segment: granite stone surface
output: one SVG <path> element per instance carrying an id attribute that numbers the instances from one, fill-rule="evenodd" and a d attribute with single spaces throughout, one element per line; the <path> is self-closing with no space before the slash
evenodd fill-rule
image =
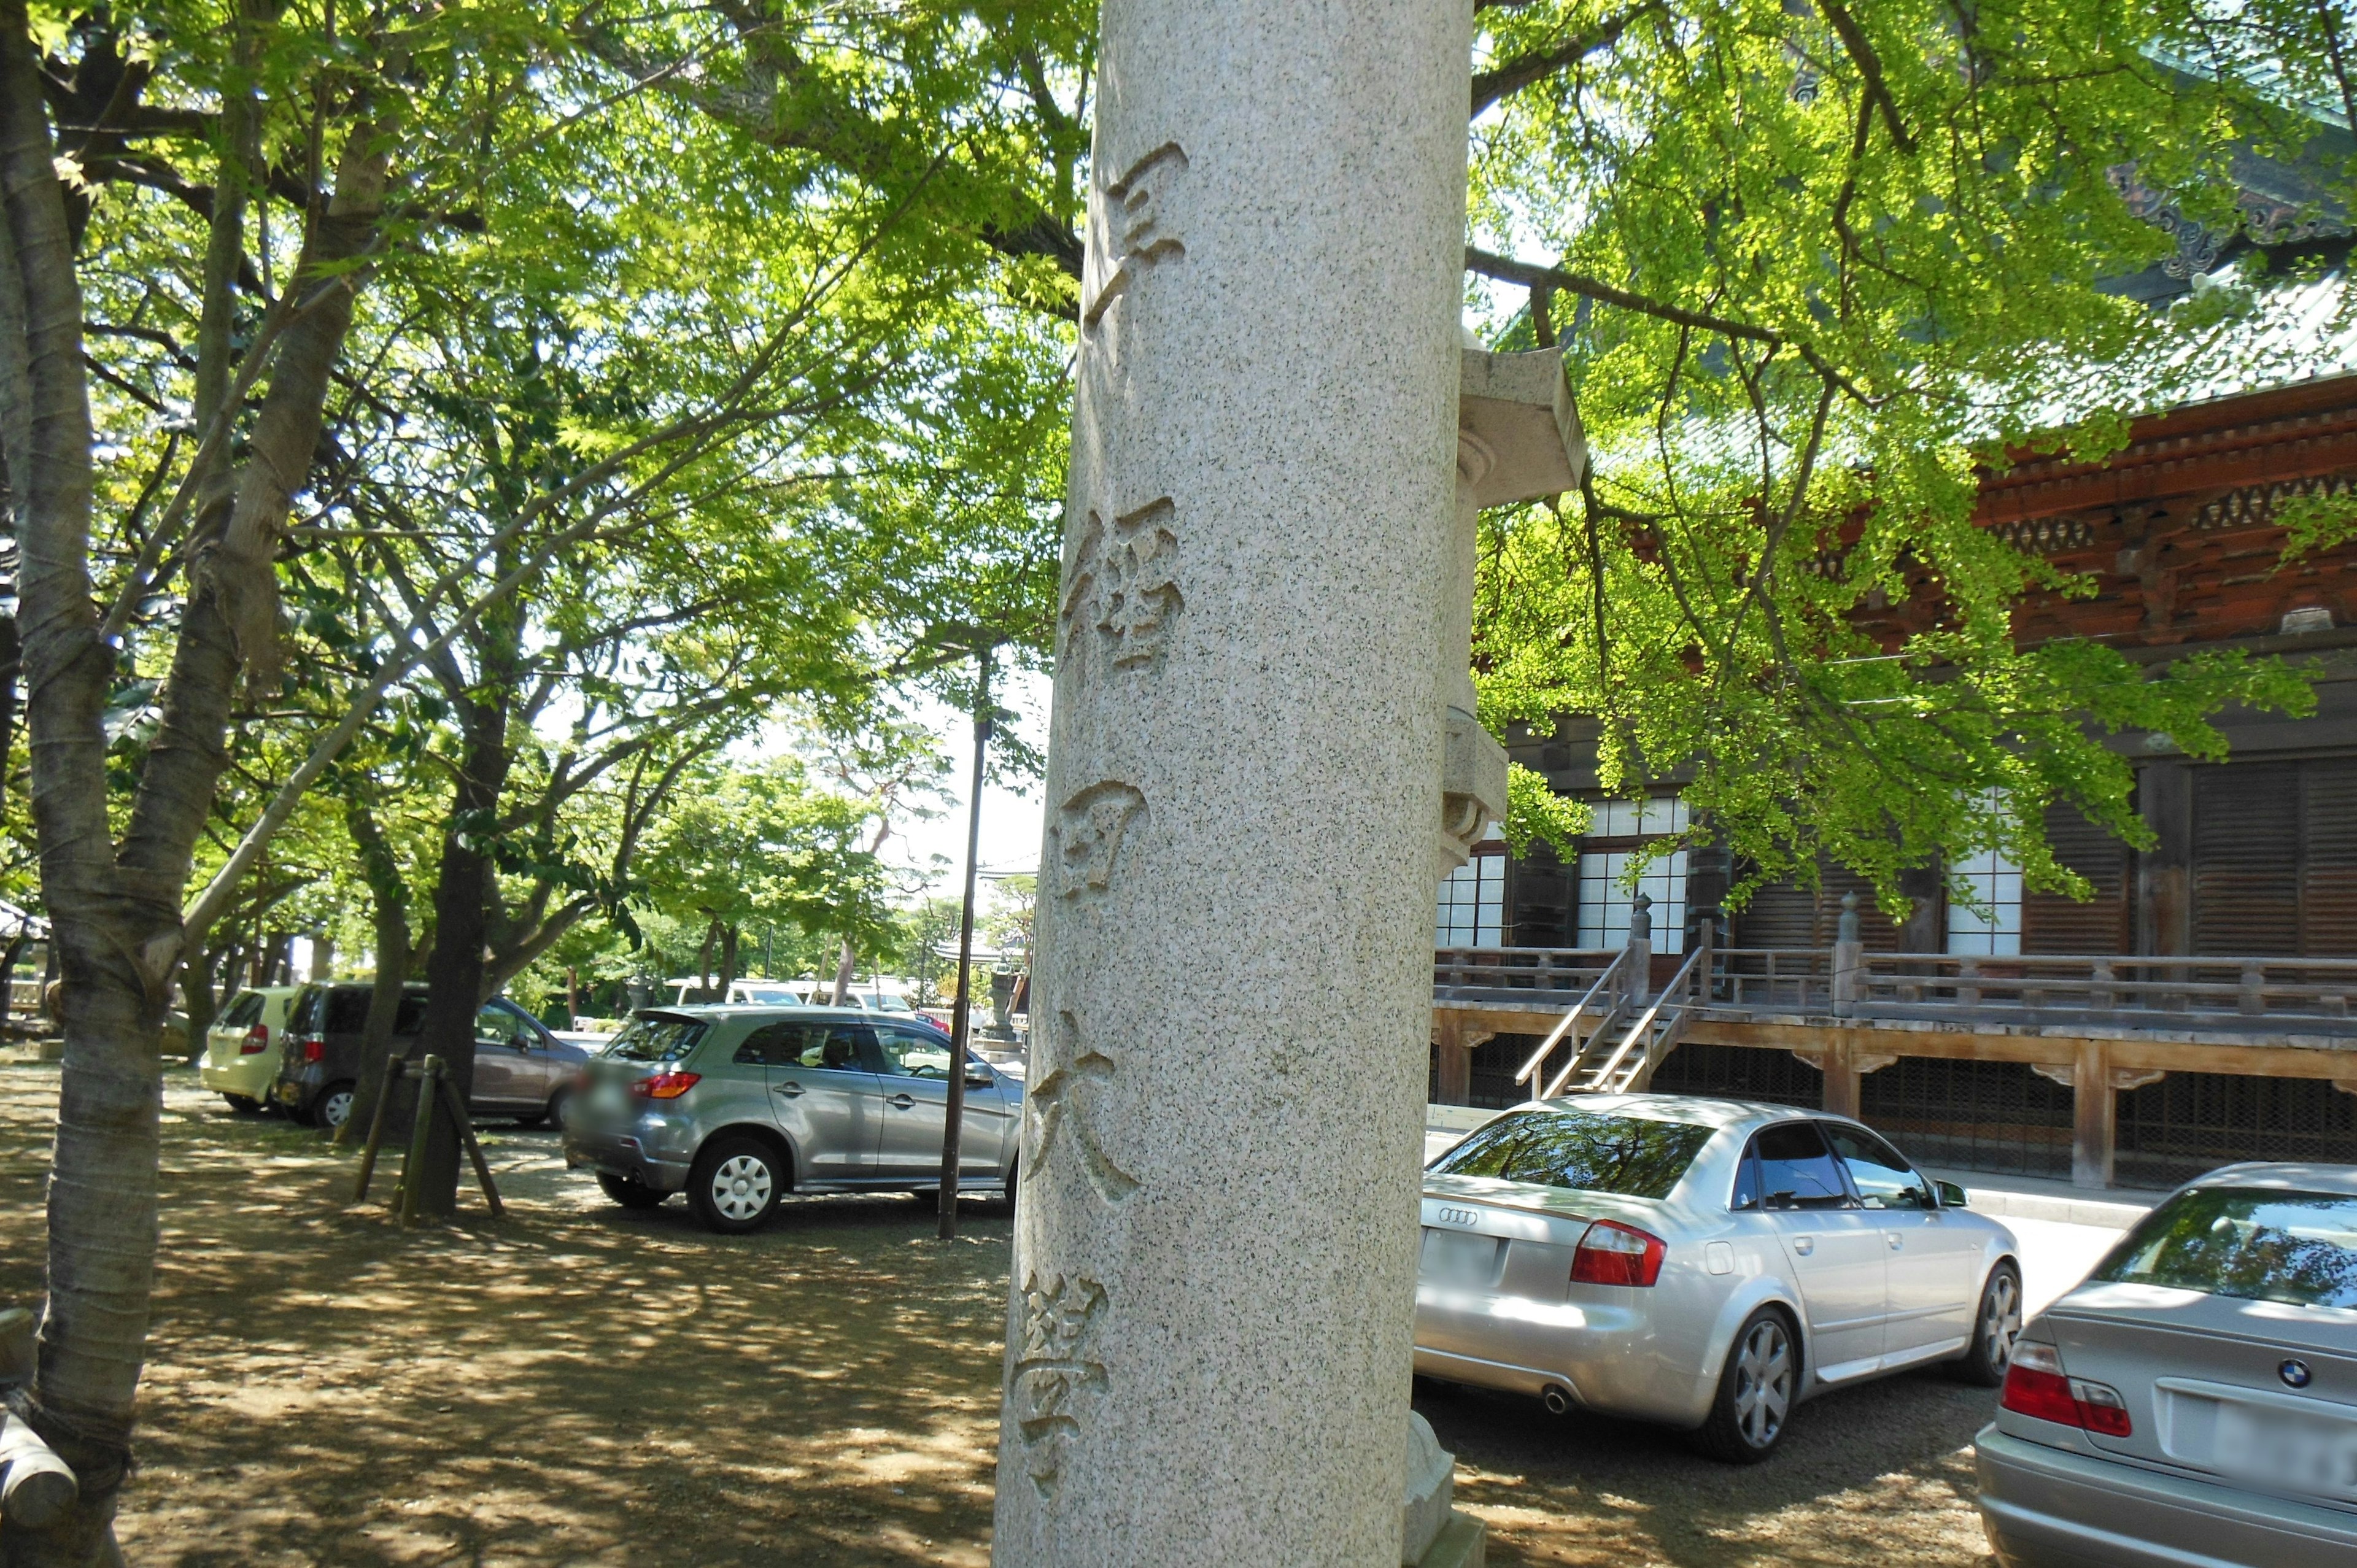
<path id="1" fill-rule="evenodd" d="M 1454 495 L 1470 6 L 1424 0 L 1107 0 L 1102 17 L 1099 101 L 1039 905 L 1032 1055 L 1015 1240 L 994 1552 L 998 1564 L 1390 1566 L 1400 1561 L 1433 904 L 1433 836 L 1445 694 L 1435 656 Z"/>

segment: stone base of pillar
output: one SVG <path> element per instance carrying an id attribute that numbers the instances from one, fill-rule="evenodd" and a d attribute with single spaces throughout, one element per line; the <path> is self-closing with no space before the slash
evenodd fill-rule
<path id="1" fill-rule="evenodd" d="M 1409 1419 L 1407 1493 L 1403 1506 L 1403 1568 L 1483 1568 L 1486 1559 L 1486 1526 L 1453 1509 L 1454 1455 L 1441 1449 L 1429 1425 L 1420 1413 L 1411 1412 Z"/>
<path id="2" fill-rule="evenodd" d="M 1486 1562 L 1486 1527 L 1480 1522 L 1453 1509 L 1444 1526 L 1414 1568 L 1484 1568 Z"/>

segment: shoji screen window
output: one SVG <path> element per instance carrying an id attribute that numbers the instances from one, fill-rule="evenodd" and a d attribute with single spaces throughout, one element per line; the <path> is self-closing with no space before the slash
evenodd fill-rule
<path id="1" fill-rule="evenodd" d="M 1631 863 L 1641 857 L 1648 843 L 1684 831 L 1688 822 L 1684 803 L 1674 797 L 1658 797 L 1640 802 L 1616 799 L 1596 802 L 1589 832 L 1582 841 L 1577 871 L 1576 945 L 1582 949 L 1617 948 L 1626 943 L 1636 892 L 1650 896 L 1652 950 L 1658 954 L 1682 952 L 1686 877 L 1686 854 L 1683 849 L 1652 861 L 1633 889 L 1621 881 Z"/>

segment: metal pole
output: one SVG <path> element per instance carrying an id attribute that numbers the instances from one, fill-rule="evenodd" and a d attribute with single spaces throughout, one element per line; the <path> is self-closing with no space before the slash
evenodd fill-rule
<path id="1" fill-rule="evenodd" d="M 952 1013 L 951 1057 L 940 1186 L 938 1237 L 945 1240 L 954 1238 L 965 1070 L 971 1019 L 972 989 L 969 979 L 974 920 L 979 831 L 985 746 L 992 731 L 990 688 L 992 646 L 985 644 L 977 654 L 978 681 L 974 720 L 974 761 L 970 794 L 968 852 L 961 917 L 957 995 Z"/>

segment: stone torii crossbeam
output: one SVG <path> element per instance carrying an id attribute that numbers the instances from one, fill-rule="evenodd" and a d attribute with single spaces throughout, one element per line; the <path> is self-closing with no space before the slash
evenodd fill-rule
<path id="1" fill-rule="evenodd" d="M 1388 1568 L 1433 1527 L 1430 1434 L 1410 1434 L 1408 1407 L 1435 881 L 1504 810 L 1504 754 L 1474 719 L 1468 660 L 1475 510 L 1570 485 L 1582 456 L 1555 356 L 1467 353 L 1459 343 L 1471 9 L 1466 0 L 1108 0 L 1102 14 L 1099 92 L 1039 911 L 1031 1055 L 1015 1239 L 994 1554 L 999 1565 L 1345 1564 Z"/>

